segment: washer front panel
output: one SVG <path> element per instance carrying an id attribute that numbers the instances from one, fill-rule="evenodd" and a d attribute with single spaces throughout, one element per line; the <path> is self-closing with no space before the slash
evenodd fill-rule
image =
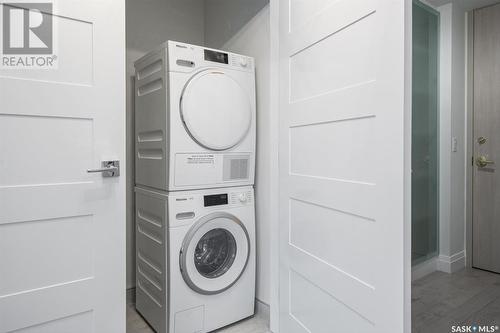
<path id="1" fill-rule="evenodd" d="M 215 212 L 202 218 L 192 226 L 184 239 L 180 252 L 180 268 L 184 281 L 195 291 L 201 294 L 215 294 L 223 292 L 236 283 L 244 271 L 248 262 L 250 250 L 250 242 L 247 230 L 239 219 L 232 215 L 224 212 Z M 200 263 L 203 259 L 214 267 L 208 268 L 204 265 L 200 270 Z M 227 242 L 228 246 L 220 248 L 220 240 Z M 200 246 L 212 246 L 212 248 L 200 248 Z M 211 243 L 211 239 L 216 241 Z M 207 243 L 207 237 L 210 238 Z"/>
<path id="2" fill-rule="evenodd" d="M 221 70 L 215 69 L 210 69 L 198 73 L 189 80 L 182 93 L 180 104 L 180 114 L 185 127 L 190 136 L 200 145 L 205 148 L 218 151 L 226 150 L 235 146 L 245 138 L 252 122 L 252 109 L 248 95 L 238 82 Z"/>

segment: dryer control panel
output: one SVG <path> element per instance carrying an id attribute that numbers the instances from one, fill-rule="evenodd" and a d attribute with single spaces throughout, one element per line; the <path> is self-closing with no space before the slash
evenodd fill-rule
<path id="1" fill-rule="evenodd" d="M 169 71 L 190 72 L 198 68 L 207 67 L 214 67 L 235 69 L 244 71 L 253 72 L 254 70 L 254 58 L 220 50 L 211 49 L 179 42 L 169 41 L 168 45 Z"/>

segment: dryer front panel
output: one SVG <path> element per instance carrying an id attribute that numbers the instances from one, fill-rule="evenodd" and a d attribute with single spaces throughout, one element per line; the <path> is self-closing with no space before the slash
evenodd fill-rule
<path id="1" fill-rule="evenodd" d="M 183 279 L 191 289 L 198 293 L 208 295 L 221 293 L 236 283 L 246 269 L 250 252 L 250 239 L 246 228 L 238 218 L 226 212 L 216 212 L 205 216 L 195 223 L 185 237 L 180 253 L 180 268 Z"/>
<path id="2" fill-rule="evenodd" d="M 240 84 L 222 69 L 210 69 L 199 72 L 188 81 L 183 90 L 180 102 L 180 113 L 185 129 L 195 142 L 204 148 L 216 151 L 227 150 L 237 145 L 245 138 L 252 124 L 252 109 L 248 94 Z"/>
<path id="3" fill-rule="evenodd" d="M 167 136 L 168 146 L 169 169 L 167 190 L 170 191 L 231 186 L 244 186 L 254 184 L 255 164 L 256 126 L 255 81 L 253 72 L 227 68 L 218 68 L 214 65 L 210 67 L 198 68 L 188 73 L 169 71 L 169 115 L 168 124 L 169 132 Z"/>

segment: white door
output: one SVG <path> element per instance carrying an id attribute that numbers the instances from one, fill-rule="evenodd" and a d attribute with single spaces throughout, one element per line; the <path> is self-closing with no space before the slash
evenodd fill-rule
<path id="1" fill-rule="evenodd" d="M 123 168 L 119 177 L 104 178 L 101 173 L 87 173 L 87 169 L 99 168 L 103 160 L 119 160 L 124 166 L 125 150 L 125 71 L 125 4 L 123 0 L 61 0 L 53 4 L 53 11 L 42 12 L 42 22 L 52 22 L 57 68 L 42 69 L 24 68 L 0 68 L 0 332 L 74 333 L 105 332 L 125 333 L 125 177 Z M 29 17 L 30 27 L 40 23 L 40 14 L 23 15 L 23 9 L 10 17 L 24 17 L 25 21 L 12 22 L 11 35 L 17 24 L 22 24 L 17 33 L 23 34 L 22 26 Z M 33 41 L 33 45 L 46 47 L 45 35 L 33 36 L 30 30 L 25 30 L 24 42 Z M 20 7 L 30 6 L 29 1 L 21 1 Z M 4 12 L 8 6 L 0 6 Z"/>
<path id="2" fill-rule="evenodd" d="M 340 332 L 364 333 L 375 332 L 403 332 L 404 300 L 404 177 L 405 173 L 404 136 L 405 111 L 404 100 L 404 72 L 405 0 L 281 0 L 279 12 L 280 26 L 280 321 L 280 332 L 288 333 L 307 332 L 323 333 Z"/>

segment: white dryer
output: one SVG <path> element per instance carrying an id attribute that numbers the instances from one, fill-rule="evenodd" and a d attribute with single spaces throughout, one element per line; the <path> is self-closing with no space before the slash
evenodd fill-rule
<path id="1" fill-rule="evenodd" d="M 234 187 L 233 188 L 175 192 L 167 194 L 136 188 L 136 258 L 137 262 L 136 279 L 136 308 L 158 333 L 202 333 L 211 331 L 235 322 L 254 314 L 255 282 L 255 227 L 253 187 Z"/>
<path id="2" fill-rule="evenodd" d="M 136 75 L 135 120 L 136 154 L 136 184 L 167 191 L 250 185 L 254 184 L 256 122 L 255 99 L 255 83 L 254 60 L 250 57 L 172 41 L 168 41 L 156 50 L 149 53 L 135 63 Z"/>

